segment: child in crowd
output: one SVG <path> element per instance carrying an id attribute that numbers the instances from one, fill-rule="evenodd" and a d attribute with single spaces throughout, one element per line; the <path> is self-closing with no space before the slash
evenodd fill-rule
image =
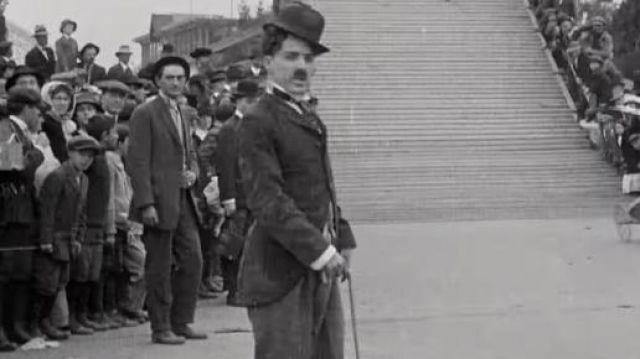
<path id="1" fill-rule="evenodd" d="M 86 229 L 85 210 L 88 186 L 88 179 L 84 173 L 93 162 L 96 154 L 100 149 L 100 143 L 87 136 L 74 136 L 68 141 L 67 150 L 70 158 L 48 175 L 40 191 L 40 239 L 41 252 L 35 256 L 34 266 L 35 290 L 34 306 L 32 312 L 37 327 L 48 337 L 55 340 L 63 340 L 69 337 L 50 323 L 49 318 L 57 294 L 66 287 L 70 276 L 70 262 L 80 254 Z"/>

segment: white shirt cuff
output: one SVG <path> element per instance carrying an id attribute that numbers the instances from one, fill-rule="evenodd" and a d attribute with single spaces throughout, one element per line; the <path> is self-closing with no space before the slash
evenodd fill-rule
<path id="1" fill-rule="evenodd" d="M 321 271 L 324 267 L 337 252 L 336 248 L 332 245 L 330 245 L 320 257 L 313 262 L 311 264 L 311 268 L 316 271 Z"/>
<path id="2" fill-rule="evenodd" d="M 230 204 L 235 205 L 236 201 L 235 198 L 230 198 L 232 199 L 225 200 L 221 202 L 223 206 L 224 205 L 228 205 Z"/>

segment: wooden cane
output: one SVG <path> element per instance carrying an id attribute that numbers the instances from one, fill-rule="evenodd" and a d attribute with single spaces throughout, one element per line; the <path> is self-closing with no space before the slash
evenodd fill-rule
<path id="1" fill-rule="evenodd" d="M 352 282 L 352 277 L 350 274 L 347 279 L 348 283 L 349 296 L 351 313 L 351 320 L 353 335 L 354 344 L 355 348 L 356 359 L 360 359 L 360 354 L 358 338 L 357 327 L 357 322 L 355 308 L 355 303 Z"/>

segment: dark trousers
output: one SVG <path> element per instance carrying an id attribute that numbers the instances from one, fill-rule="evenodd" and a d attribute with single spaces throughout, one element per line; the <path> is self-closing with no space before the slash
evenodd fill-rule
<path id="1" fill-rule="evenodd" d="M 202 256 L 194 208 L 189 203 L 186 192 L 182 192 L 180 207 L 180 216 L 176 230 L 172 231 L 163 230 L 152 227 L 145 227 L 143 239 L 147 253 L 145 269 L 145 277 L 147 285 L 147 303 L 150 316 L 151 328 L 154 333 L 171 330 L 172 326 L 179 326 L 192 323 L 194 319 L 197 299 L 197 293 L 202 271 Z"/>
<path id="2" fill-rule="evenodd" d="M 255 344 L 254 359 L 282 359 L 286 358 L 305 359 L 342 359 L 344 350 L 344 321 L 338 281 L 334 279 L 331 283 L 325 284 L 321 283 L 318 274 L 310 271 L 285 297 L 271 304 L 249 308 L 247 312 L 253 328 Z"/>

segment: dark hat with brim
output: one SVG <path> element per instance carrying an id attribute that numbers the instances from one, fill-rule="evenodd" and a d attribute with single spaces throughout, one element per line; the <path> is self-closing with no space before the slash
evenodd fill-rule
<path id="1" fill-rule="evenodd" d="M 208 48 L 196 48 L 195 50 L 190 53 L 190 57 L 196 59 L 202 57 L 207 57 L 212 55 L 212 50 Z"/>
<path id="2" fill-rule="evenodd" d="M 167 56 L 163 57 L 156 62 L 153 69 L 153 80 L 156 84 L 156 78 L 166 66 L 173 65 L 181 66 L 185 72 L 185 78 L 189 79 L 190 73 L 190 65 L 186 60 L 181 57 L 175 56 Z"/>
<path id="3" fill-rule="evenodd" d="M 41 74 L 37 71 L 29 67 L 25 66 L 18 66 L 15 71 L 13 75 L 9 78 L 5 84 L 5 90 L 8 91 L 14 87 L 20 77 L 25 76 L 34 76 L 36 79 L 40 87 L 44 84 L 44 80 Z"/>
<path id="4" fill-rule="evenodd" d="M 232 82 L 240 81 L 246 77 L 246 72 L 243 66 L 236 64 L 228 66 L 226 73 L 226 77 L 227 81 Z"/>
<path id="5" fill-rule="evenodd" d="M 127 85 L 128 86 L 143 86 L 144 84 L 140 78 L 138 76 L 134 75 L 128 75 L 130 76 L 125 76 L 123 79 L 123 83 Z"/>
<path id="6" fill-rule="evenodd" d="M 226 71 L 222 70 L 217 69 L 219 70 L 214 70 L 206 72 L 206 75 L 210 83 L 211 82 L 217 82 L 226 80 Z"/>
<path id="7" fill-rule="evenodd" d="M 96 114 L 88 120 L 86 130 L 87 134 L 92 137 L 96 140 L 100 141 L 102 134 L 109 131 L 115 127 L 116 123 L 115 118 L 102 114 Z"/>
<path id="8" fill-rule="evenodd" d="M 101 109 L 101 105 L 99 97 L 99 95 L 95 93 L 87 91 L 82 91 L 84 92 L 80 92 L 75 95 L 74 104 L 75 102 L 76 107 L 82 104 L 90 104 L 96 107 L 96 108 L 99 112 Z"/>
<path id="9" fill-rule="evenodd" d="M 260 92 L 259 84 L 255 81 L 251 80 L 242 80 L 238 82 L 236 87 L 232 92 L 232 98 L 235 100 L 242 98 L 248 97 L 250 98 L 254 98 L 258 96 Z"/>
<path id="10" fill-rule="evenodd" d="M 85 51 L 91 48 L 95 49 L 96 51 L 96 55 L 100 53 L 100 47 L 93 43 L 89 42 L 82 47 L 79 53 L 79 56 L 82 57 Z"/>
<path id="11" fill-rule="evenodd" d="M 95 85 L 104 92 L 118 92 L 127 95 L 131 94 L 131 90 L 127 85 L 122 82 L 118 80 L 105 80 L 103 81 L 98 81 Z"/>
<path id="12" fill-rule="evenodd" d="M 8 93 L 7 104 L 18 104 L 30 106 L 34 106 L 44 110 L 46 107 L 39 92 L 33 89 L 29 88 L 12 88 Z"/>
<path id="13" fill-rule="evenodd" d="M 315 55 L 319 55 L 324 53 L 329 52 L 329 48 L 320 43 L 320 39 L 323 33 L 325 21 L 323 16 L 317 11 L 310 6 L 303 3 L 295 3 L 281 9 L 276 17 L 266 22 L 262 27 L 266 30 L 272 26 L 280 29 L 294 36 L 302 39 L 309 43 L 312 48 Z"/>
<path id="14" fill-rule="evenodd" d="M 62 32 L 66 25 L 71 25 L 73 26 L 73 30 L 74 32 L 76 31 L 78 26 L 76 22 L 70 19 L 66 19 L 62 21 L 60 28 L 60 32 Z"/>
<path id="15" fill-rule="evenodd" d="M 89 136 L 82 134 L 73 136 L 67 141 L 67 148 L 69 152 L 91 151 L 95 153 L 101 151 L 102 147 L 99 142 L 95 139 Z"/>

